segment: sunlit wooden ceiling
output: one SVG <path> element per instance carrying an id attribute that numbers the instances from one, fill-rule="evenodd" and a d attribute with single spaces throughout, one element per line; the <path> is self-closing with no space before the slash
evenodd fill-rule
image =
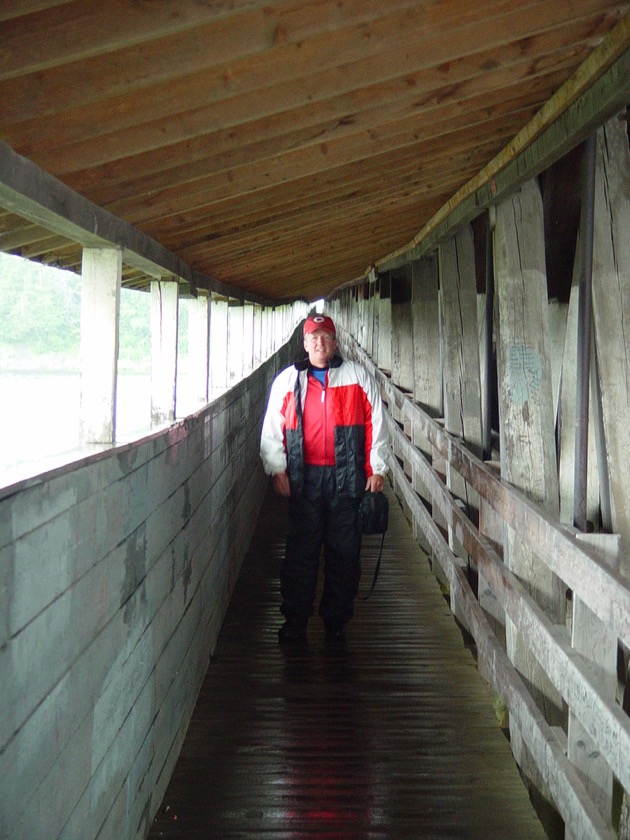
<path id="1" fill-rule="evenodd" d="M 143 231 L 195 270 L 243 291 L 270 299 L 315 298 L 366 273 L 371 265 L 410 242 L 452 195 L 491 161 L 629 14 L 630 2 L 571 0 L 273 0 L 4 0 L 0 5 L 0 136 L 12 149 L 89 200 Z M 82 249 L 71 240 L 13 212 L 0 213 L 0 250 L 79 269 Z M 141 286 L 147 279 L 139 268 L 126 267 L 125 282 Z"/>

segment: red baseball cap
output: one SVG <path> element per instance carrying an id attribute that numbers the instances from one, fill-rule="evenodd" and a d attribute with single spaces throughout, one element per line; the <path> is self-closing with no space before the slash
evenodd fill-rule
<path id="1" fill-rule="evenodd" d="M 306 319 L 303 330 L 303 334 L 304 336 L 317 330 L 323 330 L 330 333 L 334 336 L 336 335 L 335 325 L 330 317 L 321 315 L 316 315 Z"/>

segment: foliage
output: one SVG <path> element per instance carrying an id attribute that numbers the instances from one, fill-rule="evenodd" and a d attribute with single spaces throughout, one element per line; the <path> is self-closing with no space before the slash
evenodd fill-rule
<path id="1" fill-rule="evenodd" d="M 71 272 L 53 268 L 16 257 L 0 254 L 0 370 L 78 370 L 80 364 L 81 277 Z M 150 294 L 123 289 L 121 294 L 119 370 L 150 370 Z M 187 326 L 184 309 L 180 323 L 180 339 L 184 341 Z"/>

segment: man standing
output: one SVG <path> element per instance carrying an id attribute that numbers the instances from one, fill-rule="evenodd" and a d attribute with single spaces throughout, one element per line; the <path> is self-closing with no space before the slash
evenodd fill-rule
<path id="1" fill-rule="evenodd" d="M 305 641 L 308 618 L 313 615 L 321 548 L 324 547 L 324 585 L 319 611 L 324 622 L 327 641 L 344 641 L 345 626 L 353 614 L 353 602 L 359 587 L 361 536 L 358 510 L 363 491 L 379 492 L 383 487 L 387 466 L 388 445 L 381 400 L 376 383 L 363 367 L 337 355 L 336 329 L 330 317 L 317 315 L 306 319 L 303 330 L 304 346 L 309 357 L 279 373 L 272 385 L 261 435 L 261 456 L 265 472 L 271 476 L 274 490 L 289 499 L 289 528 L 281 574 L 281 611 L 286 620 L 278 632 L 280 641 Z"/>

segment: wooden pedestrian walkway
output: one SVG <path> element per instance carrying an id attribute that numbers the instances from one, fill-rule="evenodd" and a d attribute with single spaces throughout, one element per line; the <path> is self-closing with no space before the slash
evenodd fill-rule
<path id="1" fill-rule="evenodd" d="M 390 521 L 379 580 L 370 600 L 358 598 L 345 647 L 327 647 L 319 617 L 311 620 L 307 646 L 293 648 L 278 645 L 276 632 L 280 622 L 278 572 L 282 554 L 286 515 L 285 502 L 270 494 L 265 501 L 253 543 L 247 556 L 174 773 L 149 837 L 199 839 L 259 838 L 265 840 L 435 838 L 435 839 L 534 840 L 545 836 L 520 779 L 508 743 L 497 722 L 488 693 L 421 550 L 416 543 L 395 497 L 390 491 Z M 364 542 L 362 594 L 369 589 L 380 537 L 369 537 Z"/>

